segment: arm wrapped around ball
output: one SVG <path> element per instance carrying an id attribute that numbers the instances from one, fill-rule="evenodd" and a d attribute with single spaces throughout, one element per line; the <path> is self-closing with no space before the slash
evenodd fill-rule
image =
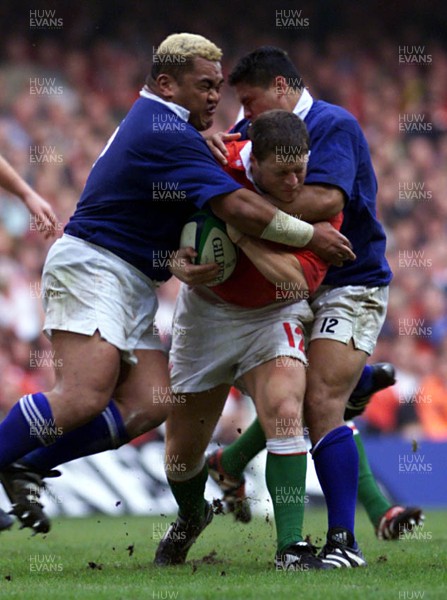
<path id="1" fill-rule="evenodd" d="M 292 283 L 298 285 L 300 290 L 304 292 L 308 290 L 308 285 L 302 269 L 301 265 L 296 256 L 286 249 L 274 248 L 261 241 L 241 233 L 234 227 L 227 225 L 227 233 L 233 243 L 237 244 L 255 266 L 266 279 L 275 285 L 280 285 L 286 283 Z"/>
<path id="2" fill-rule="evenodd" d="M 242 188 L 230 194 L 213 198 L 210 203 L 213 212 L 221 219 L 246 234 L 259 238 L 296 247 L 308 246 L 312 251 L 331 264 L 340 266 L 344 260 L 355 260 L 355 255 L 351 249 L 351 245 L 348 239 L 333 228 L 328 223 L 311 225 L 278 209 L 258 195 L 246 189 Z"/>

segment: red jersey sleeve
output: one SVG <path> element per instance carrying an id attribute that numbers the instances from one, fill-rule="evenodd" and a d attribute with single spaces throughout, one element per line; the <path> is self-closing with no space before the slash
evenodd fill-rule
<path id="1" fill-rule="evenodd" d="M 312 294 L 321 285 L 330 265 L 311 251 L 293 248 L 291 250 L 300 263 L 307 282 L 310 294 Z M 329 220 L 332 226 L 339 231 L 343 220 L 343 213 L 341 212 Z"/>

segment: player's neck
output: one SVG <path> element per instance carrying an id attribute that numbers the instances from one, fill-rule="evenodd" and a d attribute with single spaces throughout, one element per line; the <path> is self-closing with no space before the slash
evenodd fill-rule
<path id="1" fill-rule="evenodd" d="M 300 98 L 301 98 L 302 92 L 301 90 L 297 90 L 292 93 L 287 95 L 286 101 L 287 105 L 287 109 L 291 112 L 293 112 Z"/>
<path id="2" fill-rule="evenodd" d="M 164 99 L 156 88 L 156 87 L 151 85 L 147 83 L 145 83 L 144 87 L 143 85 L 143 90 L 156 96 L 162 99 Z"/>

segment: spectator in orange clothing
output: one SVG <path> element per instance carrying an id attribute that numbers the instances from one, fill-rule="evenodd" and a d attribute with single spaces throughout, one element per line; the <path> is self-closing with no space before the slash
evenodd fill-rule
<path id="1" fill-rule="evenodd" d="M 420 388 L 419 377 L 414 373 L 417 372 L 415 361 L 419 359 L 418 345 L 415 339 L 409 336 L 400 336 L 394 344 L 392 358 L 396 368 L 396 384 L 377 393 L 373 396 L 364 413 L 363 418 L 366 424 L 366 433 L 375 434 L 387 434 L 399 432 L 408 439 L 423 437 L 422 428 L 418 421 L 416 410 L 416 398 Z"/>
<path id="2" fill-rule="evenodd" d="M 437 356 L 434 368 L 434 372 L 422 379 L 416 399 L 416 410 L 423 429 L 423 436 L 434 441 L 447 441 L 447 351 L 445 350 Z"/>
<path id="3" fill-rule="evenodd" d="M 399 405 L 397 384 L 379 392 L 373 396 L 363 416 L 367 423 L 367 432 L 372 434 L 377 433 L 391 433 L 397 430 L 397 416 Z"/>

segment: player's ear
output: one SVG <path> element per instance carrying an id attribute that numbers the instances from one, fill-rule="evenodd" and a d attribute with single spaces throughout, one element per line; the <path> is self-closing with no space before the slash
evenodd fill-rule
<path id="1" fill-rule="evenodd" d="M 164 99 L 171 100 L 174 95 L 176 87 L 176 82 L 174 78 L 170 75 L 165 73 L 162 73 L 157 76 L 156 83 L 157 87 Z"/>

